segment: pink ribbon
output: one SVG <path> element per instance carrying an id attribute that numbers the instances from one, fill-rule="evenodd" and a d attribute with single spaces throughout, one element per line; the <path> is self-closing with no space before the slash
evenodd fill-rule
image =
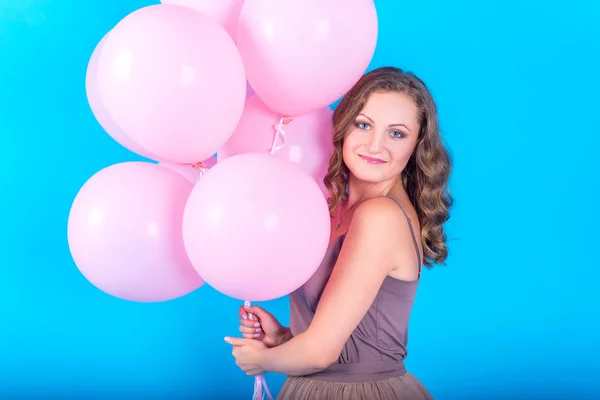
<path id="1" fill-rule="evenodd" d="M 264 400 L 264 395 L 266 394 L 268 400 L 273 400 L 273 399 L 269 390 L 266 383 L 265 379 L 263 375 L 259 375 L 255 377 L 255 381 L 253 399 L 251 400 Z M 264 393 L 263 391 L 264 388 Z"/>
<path id="2" fill-rule="evenodd" d="M 252 400 L 264 400 L 264 396 L 266 395 L 268 400 L 273 400 L 265 379 L 263 374 L 255 376 L 254 391 Z M 248 307 L 251 305 L 250 301 L 245 301 L 244 306 Z M 253 316 L 250 312 L 248 316 Z"/>
<path id="3" fill-rule="evenodd" d="M 277 125 L 274 125 L 275 135 L 270 153 L 273 154 L 279 150 L 284 146 L 285 142 L 285 132 L 283 129 L 284 126 L 289 124 L 292 120 L 292 118 L 286 117 L 282 117 Z"/>
<path id="4" fill-rule="evenodd" d="M 193 169 L 194 169 L 199 171 L 199 175 L 198 179 L 202 178 L 203 176 L 210 168 L 203 163 L 205 162 L 198 162 L 196 163 L 191 165 Z"/>

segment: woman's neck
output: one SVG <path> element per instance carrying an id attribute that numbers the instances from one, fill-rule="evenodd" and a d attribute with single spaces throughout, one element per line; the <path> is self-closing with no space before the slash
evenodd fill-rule
<path id="1" fill-rule="evenodd" d="M 348 182 L 349 197 L 348 198 L 347 207 L 353 207 L 356 203 L 361 202 L 370 198 L 377 197 L 385 194 L 396 186 L 402 186 L 401 184 L 395 185 L 399 182 L 398 178 L 390 179 L 382 182 L 374 183 L 362 181 L 358 180 L 354 175 L 350 174 Z"/>

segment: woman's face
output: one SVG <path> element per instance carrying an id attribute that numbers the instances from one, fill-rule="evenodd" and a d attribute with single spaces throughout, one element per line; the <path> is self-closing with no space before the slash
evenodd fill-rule
<path id="1" fill-rule="evenodd" d="M 420 129 L 416 105 L 412 99 L 404 93 L 392 92 L 376 92 L 371 94 L 363 109 L 356 118 L 355 123 L 346 134 L 343 145 L 343 155 L 344 161 L 350 172 L 359 180 L 372 183 L 378 183 L 399 178 L 414 150 Z"/>

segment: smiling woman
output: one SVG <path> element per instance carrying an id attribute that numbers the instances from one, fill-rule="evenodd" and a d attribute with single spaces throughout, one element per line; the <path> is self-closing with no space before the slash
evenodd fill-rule
<path id="1" fill-rule="evenodd" d="M 423 264 L 441 263 L 447 258 L 446 239 L 442 225 L 447 221 L 452 200 L 447 188 L 451 165 L 450 158 L 440 139 L 435 103 L 423 82 L 413 75 L 391 67 L 376 69 L 363 76 L 344 98 L 334 112 L 334 149 L 325 183 L 331 192 L 330 211 L 332 219 L 329 248 L 317 272 L 298 290 L 290 294 L 291 322 L 290 330 L 281 326 L 272 315 L 257 307 L 240 311 L 241 330 L 246 339 L 228 338 L 238 365 L 251 376 L 270 371 L 289 375 L 278 397 L 283 400 L 317 399 L 330 400 L 357 398 L 400 399 L 431 399 L 430 394 L 417 378 L 405 370 L 404 361 L 407 355 L 408 324 Z"/>
<path id="2" fill-rule="evenodd" d="M 407 163 L 411 156 L 417 140 L 419 123 L 416 107 L 412 99 L 403 93 L 393 92 L 375 92 L 370 97 L 363 110 L 355 119 L 354 127 L 349 130 L 345 137 L 343 149 L 346 166 L 351 169 L 356 170 L 355 176 L 364 182 L 380 182 L 398 176 L 397 171 L 402 169 Z M 378 166 L 367 168 L 363 167 L 365 163 Z"/>

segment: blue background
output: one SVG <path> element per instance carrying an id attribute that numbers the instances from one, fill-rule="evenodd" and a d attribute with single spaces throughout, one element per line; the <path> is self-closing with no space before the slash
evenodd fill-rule
<path id="1" fill-rule="evenodd" d="M 424 273 L 411 323 L 408 368 L 424 382 L 436 399 L 585 399 L 600 398 L 599 371 L 598 224 L 600 106 L 600 5 L 590 0 L 552 1 L 376 0 L 381 25 L 378 47 L 371 66 L 394 65 L 414 71 L 428 83 L 438 103 L 443 133 L 455 160 L 452 188 L 456 201 L 448 228 L 451 254 L 446 265 Z M 126 14 L 149 3 L 141 0 L 99 1 L 4 0 L 0 2 L 0 291 L 0 399 L 69 398 L 223 399 L 250 398 L 253 382 L 236 368 L 222 336 L 237 333 L 237 303 L 206 286 L 183 298 L 162 304 L 139 304 L 122 301 L 102 293 L 84 279 L 72 261 L 66 242 L 66 222 L 71 203 L 82 184 L 99 169 L 118 162 L 141 159 L 118 145 L 97 124 L 87 104 L 84 83 L 87 61 L 99 39 Z M 286 298 L 265 305 L 288 322 Z M 276 393 L 284 377 L 271 374 L 266 378 Z"/>

